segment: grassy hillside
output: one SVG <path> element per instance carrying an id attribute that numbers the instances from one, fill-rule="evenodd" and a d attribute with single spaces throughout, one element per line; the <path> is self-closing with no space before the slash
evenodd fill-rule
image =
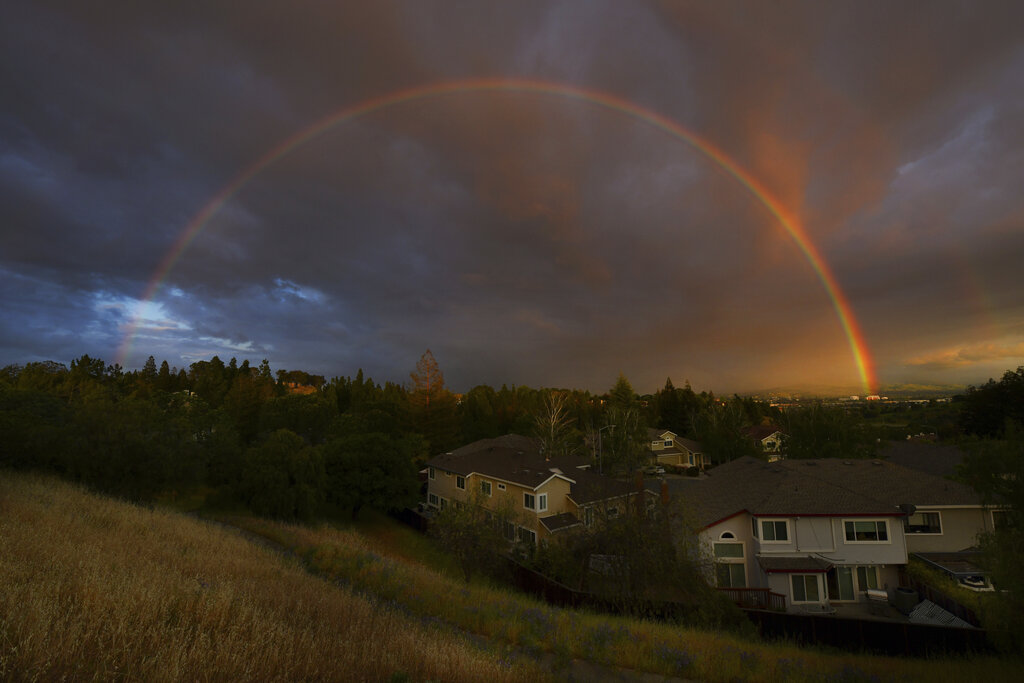
<path id="1" fill-rule="evenodd" d="M 928 660 L 827 652 L 785 644 L 752 642 L 738 637 L 667 624 L 554 608 L 514 592 L 495 587 L 482 580 L 465 585 L 456 569 L 437 561 L 420 536 L 405 527 L 378 519 L 347 528 L 309 527 L 236 517 L 230 521 L 291 549 L 306 559 L 313 569 L 349 586 L 380 597 L 396 608 L 428 620 L 438 620 L 487 637 L 491 642 L 512 644 L 522 651 L 548 655 L 565 662 L 584 660 L 606 666 L 705 681 L 967 681 L 1017 681 L 1020 662 L 990 656 Z"/>
<path id="2" fill-rule="evenodd" d="M 142 508 L 96 496 L 60 481 L 0 471 L 0 680 L 116 679 L 153 681 L 176 680 L 395 680 L 496 681 L 536 680 L 541 675 L 526 663 L 501 662 L 498 655 L 480 649 L 445 626 L 424 621 L 308 575 L 298 562 L 240 537 L 237 533 L 175 513 Z"/>
<path id="3" fill-rule="evenodd" d="M 0 680 L 109 679 L 146 680 L 215 679 L 306 680 L 540 680 L 546 676 L 525 657 L 507 657 L 512 648 L 561 666 L 557 677 L 601 677 L 613 667 L 707 681 L 1014 681 L 1021 662 L 990 657 L 937 660 L 906 659 L 823 652 L 784 644 L 766 644 L 678 626 L 554 608 L 480 580 L 467 585 L 431 543 L 404 527 L 379 516 L 349 528 L 293 526 L 252 518 L 228 520 L 292 550 L 298 559 L 291 559 L 222 528 L 177 513 L 150 510 L 96 496 L 56 480 L 0 472 Z M 484 646 L 471 644 L 461 632 L 478 633 Z M 309 575 L 303 563 L 332 581 Z M 579 660 L 597 664 L 588 670 Z"/>

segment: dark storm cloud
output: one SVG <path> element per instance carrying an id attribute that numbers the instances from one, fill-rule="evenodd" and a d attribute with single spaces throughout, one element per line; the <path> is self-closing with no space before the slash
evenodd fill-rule
<path id="1" fill-rule="evenodd" d="M 403 380 L 424 348 L 431 347 L 456 389 L 483 382 L 606 388 L 622 370 L 644 391 L 659 386 L 667 375 L 718 391 L 817 381 L 857 385 L 850 348 L 817 275 L 786 232 L 748 190 L 688 144 L 620 111 L 553 95 L 472 92 L 401 103 L 337 126 L 279 159 L 228 200 L 177 261 L 150 304 L 138 303 L 159 265 L 203 206 L 252 163 L 294 133 L 354 103 L 427 83 L 472 77 L 550 80 L 611 93 L 674 119 L 736 160 L 800 221 L 835 273 L 880 360 L 883 381 L 934 380 L 1012 359 L 1024 337 L 1020 257 L 1024 54 L 1019 3 L 836 3 L 291 3 L 136 3 L 17 2 L 0 28 L 0 200 L 5 212 L 0 278 L 4 304 L 3 363 L 90 353 L 111 360 L 135 320 L 129 367 L 151 354 L 180 366 L 216 353 L 333 375 L 363 367 L 377 379 Z"/>

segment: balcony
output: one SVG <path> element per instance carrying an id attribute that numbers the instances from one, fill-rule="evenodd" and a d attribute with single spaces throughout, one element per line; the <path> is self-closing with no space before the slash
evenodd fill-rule
<path id="1" fill-rule="evenodd" d="M 750 609 L 770 610 L 784 612 L 786 611 L 786 599 L 784 595 L 772 592 L 766 588 L 718 588 L 717 590 L 724 593 L 741 608 Z"/>

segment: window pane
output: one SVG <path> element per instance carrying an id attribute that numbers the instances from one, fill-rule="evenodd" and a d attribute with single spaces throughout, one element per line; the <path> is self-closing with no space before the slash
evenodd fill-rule
<path id="1" fill-rule="evenodd" d="M 815 601 L 819 600 L 818 589 L 818 582 L 816 576 L 806 576 L 802 578 L 806 581 L 806 589 L 807 599 L 810 601 Z"/>
<path id="2" fill-rule="evenodd" d="M 746 587 L 745 582 L 745 576 L 744 565 L 740 564 L 730 564 L 726 566 L 730 568 L 731 579 L 731 587 L 738 588 L 742 588 Z"/>
<path id="3" fill-rule="evenodd" d="M 792 578 L 793 600 L 796 601 L 806 601 L 805 587 L 802 576 L 793 575 Z"/>
<path id="4" fill-rule="evenodd" d="M 852 600 L 855 598 L 854 591 L 852 571 L 851 567 L 837 567 L 839 587 L 839 599 L 846 600 Z"/>
<path id="5" fill-rule="evenodd" d="M 763 533 L 763 537 L 765 541 L 775 541 L 775 528 L 772 522 L 763 522 L 762 525 Z"/>
<path id="6" fill-rule="evenodd" d="M 730 565 L 721 563 L 717 563 L 715 566 L 716 572 L 716 583 L 718 587 L 732 587 L 731 582 Z"/>
<path id="7" fill-rule="evenodd" d="M 779 521 L 774 523 L 776 526 L 775 532 L 776 540 L 783 541 L 788 540 L 787 524 L 783 521 Z"/>
<path id="8" fill-rule="evenodd" d="M 742 543 L 714 543 L 714 553 L 716 557 L 725 558 L 743 558 L 744 554 Z"/>
<path id="9" fill-rule="evenodd" d="M 887 527 L 886 522 L 882 521 L 876 522 L 877 528 L 876 534 L 877 540 L 883 541 L 887 541 Z"/>

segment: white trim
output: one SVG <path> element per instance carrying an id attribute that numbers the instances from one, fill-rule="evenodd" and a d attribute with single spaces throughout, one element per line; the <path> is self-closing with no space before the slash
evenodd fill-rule
<path id="1" fill-rule="evenodd" d="M 842 523 L 844 544 L 873 545 L 892 545 L 892 533 L 888 526 L 888 518 L 855 518 L 853 519 L 842 519 Z M 880 522 L 885 525 L 886 540 L 848 540 L 846 533 L 846 523 L 855 523 L 872 522 L 876 524 Z M 854 528 L 854 534 L 856 534 L 856 525 Z"/>
<path id="2" fill-rule="evenodd" d="M 537 510 L 539 512 L 546 512 L 548 509 L 548 493 L 538 493 L 536 498 Z"/>
<path id="3" fill-rule="evenodd" d="M 903 528 L 905 536 L 940 536 L 944 535 L 944 527 L 942 519 L 941 511 L 928 509 L 918 509 L 912 514 L 916 515 L 933 514 L 938 515 L 939 523 L 939 532 L 932 532 L 910 531 L 908 528 L 911 514 L 904 518 L 903 523 Z"/>
<path id="4" fill-rule="evenodd" d="M 772 545 L 789 544 L 793 543 L 790 532 L 789 518 L 776 518 L 766 517 L 764 518 L 757 518 L 760 526 L 760 543 L 765 544 Z M 786 534 L 786 539 L 782 540 L 766 540 L 764 530 L 764 522 L 769 522 L 773 523 L 782 522 L 785 524 Z"/>

